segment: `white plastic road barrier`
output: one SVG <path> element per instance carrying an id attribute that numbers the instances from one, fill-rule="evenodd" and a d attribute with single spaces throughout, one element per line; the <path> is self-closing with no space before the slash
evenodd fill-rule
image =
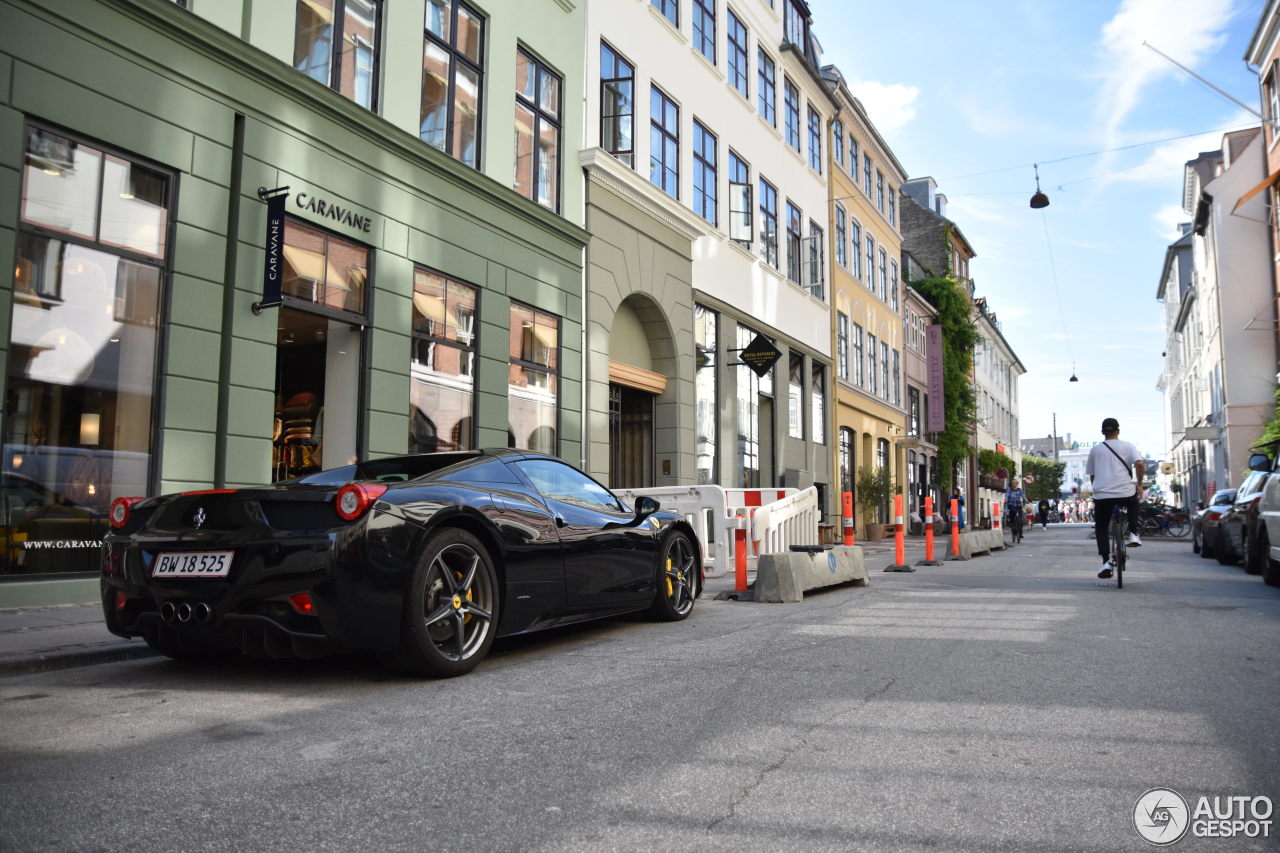
<path id="1" fill-rule="evenodd" d="M 758 554 L 775 554 L 788 552 L 791 545 L 817 545 L 819 536 L 819 516 L 816 487 L 810 487 L 755 510 L 751 527 L 752 539 L 759 544 Z"/>
<path id="2" fill-rule="evenodd" d="M 641 495 L 653 497 L 660 502 L 662 510 L 680 514 L 691 524 L 702 546 L 704 569 L 708 577 L 723 577 L 734 570 L 734 530 L 739 528 L 738 516 L 750 518 L 765 508 L 796 493 L 797 489 L 761 489 L 725 488 L 715 485 L 617 489 L 617 496 L 631 504 Z M 761 540 L 756 537 L 754 524 L 748 523 L 749 557 L 753 562 L 757 554 L 764 553 Z M 816 489 L 815 494 L 815 518 L 810 532 L 789 544 L 815 544 L 818 536 L 816 514 Z"/>

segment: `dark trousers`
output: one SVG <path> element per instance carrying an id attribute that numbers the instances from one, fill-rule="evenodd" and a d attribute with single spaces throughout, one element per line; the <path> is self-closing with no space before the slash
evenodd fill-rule
<path id="1" fill-rule="evenodd" d="M 1095 534 L 1098 552 L 1105 562 L 1110 556 L 1109 525 L 1113 512 L 1118 509 L 1127 509 L 1129 533 L 1139 533 L 1139 506 L 1136 494 L 1126 498 L 1103 498 L 1094 500 Z"/>

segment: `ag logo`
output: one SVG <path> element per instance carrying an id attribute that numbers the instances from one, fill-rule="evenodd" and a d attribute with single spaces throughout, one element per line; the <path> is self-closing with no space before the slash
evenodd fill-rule
<path id="1" fill-rule="evenodd" d="M 1140 797 L 1134 807 L 1133 820 L 1138 833 L 1147 841 L 1158 846 L 1165 846 L 1173 844 L 1181 840 L 1188 830 L 1190 813 L 1185 798 L 1170 789 L 1154 788 L 1149 790 Z"/>

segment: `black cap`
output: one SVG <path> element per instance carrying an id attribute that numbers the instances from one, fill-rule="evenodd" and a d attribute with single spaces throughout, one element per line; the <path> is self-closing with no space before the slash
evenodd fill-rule
<path id="1" fill-rule="evenodd" d="M 1109 417 L 1103 420 L 1101 430 L 1105 433 L 1119 430 L 1120 426 L 1118 421 L 1114 418 Z"/>

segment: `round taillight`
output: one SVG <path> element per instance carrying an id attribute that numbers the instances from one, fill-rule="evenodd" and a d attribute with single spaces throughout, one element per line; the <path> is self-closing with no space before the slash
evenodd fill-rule
<path id="1" fill-rule="evenodd" d="M 336 497 L 336 509 L 340 517 L 346 521 L 353 521 L 362 516 L 374 502 L 378 498 L 388 489 L 385 485 L 375 485 L 356 483 L 349 483 L 341 488 Z"/>
<path id="2" fill-rule="evenodd" d="M 122 528 L 127 523 L 131 513 L 131 509 L 132 505 L 144 499 L 137 497 L 122 497 L 114 500 L 110 506 L 109 511 L 109 516 L 110 522 L 113 528 Z"/>

